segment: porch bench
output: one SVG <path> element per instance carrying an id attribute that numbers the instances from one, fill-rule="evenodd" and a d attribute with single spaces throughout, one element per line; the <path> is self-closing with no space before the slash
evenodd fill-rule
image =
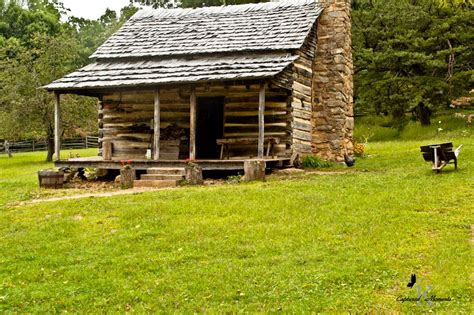
<path id="1" fill-rule="evenodd" d="M 258 144 L 258 138 L 231 138 L 227 139 L 216 139 L 217 145 L 221 146 L 220 157 L 221 160 L 225 159 L 229 159 L 229 145 L 249 145 Z M 275 151 L 274 146 L 280 143 L 280 138 L 276 137 L 269 137 L 264 139 L 264 143 L 267 145 L 266 156 L 269 157 L 270 155 L 275 158 Z"/>

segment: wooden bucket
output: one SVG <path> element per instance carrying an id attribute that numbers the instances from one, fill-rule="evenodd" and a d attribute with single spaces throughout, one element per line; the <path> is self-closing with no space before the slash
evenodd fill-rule
<path id="1" fill-rule="evenodd" d="M 64 180 L 64 172 L 60 171 L 50 170 L 40 170 L 42 171 L 38 171 L 38 175 L 39 183 L 40 187 L 56 189 L 63 188 Z"/>

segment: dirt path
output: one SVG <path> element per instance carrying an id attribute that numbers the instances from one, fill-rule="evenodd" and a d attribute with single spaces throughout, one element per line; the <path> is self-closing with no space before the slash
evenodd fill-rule
<path id="1" fill-rule="evenodd" d="M 55 197 L 35 199 L 12 204 L 9 205 L 12 207 L 17 207 L 30 205 L 50 202 L 54 202 L 66 200 L 70 200 L 90 198 L 95 198 L 110 197 L 122 195 L 130 195 L 153 191 L 157 191 L 167 189 L 176 189 L 174 188 L 131 188 L 133 189 L 95 193 L 87 193 Z M 286 170 L 275 171 L 272 176 L 281 177 L 287 177 L 291 179 L 294 175 L 304 176 L 313 175 L 339 175 L 343 174 L 354 173 L 350 170 L 332 171 L 306 171 L 298 169 L 284 169 Z M 211 181 L 213 185 L 217 184 L 218 185 L 223 183 L 221 182 L 215 181 Z"/>
<path id="2" fill-rule="evenodd" d="M 122 195 L 129 195 L 138 194 L 146 192 L 162 190 L 167 189 L 174 189 L 172 188 L 134 188 L 132 189 L 117 191 L 98 193 L 90 193 L 73 195 L 57 197 L 40 199 L 36 199 L 19 203 L 12 206 L 22 206 L 43 203 L 49 202 L 53 202 L 67 200 L 81 199 L 88 198 L 93 198 L 110 197 Z"/>

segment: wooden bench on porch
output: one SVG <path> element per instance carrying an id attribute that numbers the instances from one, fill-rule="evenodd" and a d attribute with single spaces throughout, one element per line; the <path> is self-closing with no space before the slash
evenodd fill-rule
<path id="1" fill-rule="evenodd" d="M 217 139 L 217 145 L 221 146 L 221 150 L 220 157 L 221 160 L 225 159 L 229 159 L 229 145 L 257 145 L 259 140 L 258 138 L 232 138 L 230 139 Z M 267 145 L 266 156 L 269 157 L 271 152 L 271 157 L 275 157 L 275 148 L 274 150 L 275 145 L 280 143 L 280 138 L 274 137 L 269 137 L 264 139 L 264 141 Z"/>

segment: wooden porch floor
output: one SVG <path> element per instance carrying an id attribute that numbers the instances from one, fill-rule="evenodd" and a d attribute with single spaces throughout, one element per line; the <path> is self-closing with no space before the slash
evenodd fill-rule
<path id="1" fill-rule="evenodd" d="M 56 161 L 54 166 L 59 167 L 90 168 L 111 169 L 121 169 L 122 165 L 121 160 L 111 160 L 105 161 L 100 157 L 90 157 L 86 158 L 74 158 L 66 160 Z M 205 171 L 220 170 L 243 170 L 245 159 L 232 159 L 228 160 L 197 160 L 192 162 L 200 165 Z M 145 170 L 149 168 L 157 168 L 161 167 L 172 168 L 186 167 L 187 161 L 183 160 L 161 160 L 157 161 L 151 160 L 141 160 L 133 159 L 131 164 L 134 169 L 139 170 Z M 290 158 L 264 158 L 268 168 L 275 168 L 287 166 L 290 162 Z"/>

